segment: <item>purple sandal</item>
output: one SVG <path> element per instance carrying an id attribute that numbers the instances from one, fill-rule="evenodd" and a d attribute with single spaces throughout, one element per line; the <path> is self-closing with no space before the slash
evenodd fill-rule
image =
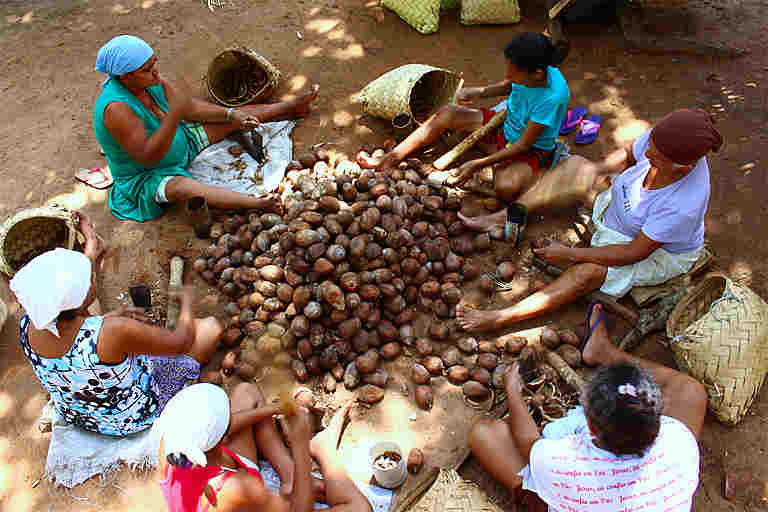
<path id="1" fill-rule="evenodd" d="M 597 114 L 592 114 L 582 121 L 580 128 L 574 139 L 574 143 L 578 145 L 583 145 L 592 143 L 596 138 L 602 122 L 602 117 Z"/>
<path id="2" fill-rule="evenodd" d="M 560 135 L 567 135 L 574 131 L 582 122 L 587 113 L 587 108 L 579 106 L 567 111 L 566 115 L 563 120 L 559 132 Z"/>

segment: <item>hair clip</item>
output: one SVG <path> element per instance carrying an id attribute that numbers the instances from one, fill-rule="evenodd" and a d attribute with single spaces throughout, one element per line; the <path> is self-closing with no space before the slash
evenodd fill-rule
<path id="1" fill-rule="evenodd" d="M 617 390 L 619 394 L 628 395 L 637 398 L 637 390 L 635 386 L 630 383 L 618 386 Z"/>

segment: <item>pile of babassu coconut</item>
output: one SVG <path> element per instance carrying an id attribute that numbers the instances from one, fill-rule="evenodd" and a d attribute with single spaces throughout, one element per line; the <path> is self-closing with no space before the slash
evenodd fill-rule
<path id="1" fill-rule="evenodd" d="M 382 400 L 389 376 L 380 363 L 398 358 L 406 348 L 417 360 L 411 368 L 416 400 L 426 410 L 432 405 L 431 377 L 445 374 L 451 382 L 462 386 L 467 397 L 480 402 L 490 395 L 489 386 L 500 386 L 504 355 L 519 352 L 524 344 L 501 346 L 460 336 L 455 326 L 455 305 L 462 299 L 462 283 L 480 277 L 479 268 L 467 259 L 470 255 L 490 249 L 491 235 L 468 232 L 456 216 L 463 198 L 456 189 L 428 186 L 423 179 L 432 168 L 410 158 L 393 171 L 377 172 L 362 169 L 357 163 L 344 159 L 331 166 L 323 149 L 300 156 L 291 164 L 281 188 L 284 214 L 256 213 L 223 215 L 210 231 L 214 242 L 194 264 L 203 279 L 232 299 L 225 309 L 229 317 L 224 343 L 241 348 L 223 360 L 224 369 L 250 380 L 266 365 L 289 366 L 299 383 L 314 377 L 322 378 L 326 391 L 333 392 L 338 382 L 350 389 L 359 388 L 358 399 L 371 404 Z M 418 337 L 414 323 L 418 315 L 430 315 L 429 328 Z"/>

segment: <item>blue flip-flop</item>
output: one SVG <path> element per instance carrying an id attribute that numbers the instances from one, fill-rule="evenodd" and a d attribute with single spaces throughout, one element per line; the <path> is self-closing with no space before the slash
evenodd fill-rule
<path id="1" fill-rule="evenodd" d="M 600 324 L 604 319 L 604 311 L 601 310 L 597 320 L 593 326 L 591 326 L 591 317 L 594 309 L 597 304 L 601 304 L 597 301 L 593 301 L 588 308 L 586 319 L 586 324 L 587 332 L 581 342 L 578 350 L 582 353 L 586 345 L 591 338 L 594 331 Z"/>
<path id="2" fill-rule="evenodd" d="M 580 128 L 574 139 L 574 143 L 578 145 L 583 145 L 592 143 L 597 138 L 598 132 L 602 123 L 602 117 L 597 114 L 591 114 L 581 122 Z"/>
<path id="3" fill-rule="evenodd" d="M 559 132 L 560 135 L 567 135 L 574 131 L 582 122 L 587 113 L 587 108 L 579 106 L 567 111 L 566 115 L 563 120 Z"/>
<path id="4" fill-rule="evenodd" d="M 526 207 L 519 203 L 510 203 L 507 207 L 507 218 L 504 230 L 504 240 L 513 241 L 515 247 L 518 247 L 522 239 L 528 220 L 528 211 Z"/>

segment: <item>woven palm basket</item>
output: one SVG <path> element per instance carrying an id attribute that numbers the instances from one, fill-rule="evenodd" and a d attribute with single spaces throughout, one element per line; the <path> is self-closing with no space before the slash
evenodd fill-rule
<path id="1" fill-rule="evenodd" d="M 365 113 L 390 120 L 400 114 L 408 114 L 419 124 L 423 123 L 438 107 L 455 102 L 455 96 L 463 81 L 457 73 L 443 69 L 421 64 L 408 64 L 390 71 L 371 82 L 360 91 L 357 100 Z"/>
<path id="2" fill-rule="evenodd" d="M 518 23 L 520 20 L 520 9 L 517 0 L 461 0 L 460 23 L 466 25 L 489 24 L 505 24 Z"/>
<path id="3" fill-rule="evenodd" d="M 381 0 L 381 5 L 392 10 L 404 21 L 417 31 L 423 34 L 428 34 L 436 32 L 439 27 L 439 22 L 441 6 L 441 0 Z"/>
<path id="4" fill-rule="evenodd" d="M 667 322 L 667 336 L 672 340 L 671 347 L 679 367 L 704 384 L 708 391 L 710 408 L 718 420 L 729 425 L 736 425 L 744 416 L 759 392 L 768 369 L 768 308 L 765 302 L 748 288 L 737 284 L 721 274 L 712 274 L 681 300 L 670 315 Z"/>
<path id="5" fill-rule="evenodd" d="M 278 69 L 269 62 L 266 58 L 249 48 L 230 48 L 222 52 L 212 60 L 207 71 L 206 79 L 209 96 L 216 102 L 227 107 L 235 107 L 257 102 L 270 96 L 279 84 L 281 75 Z"/>
<path id="6" fill-rule="evenodd" d="M 47 251 L 60 247 L 71 249 L 75 247 L 77 232 L 73 224 L 71 211 L 57 206 L 44 206 L 37 208 L 27 209 L 19 212 L 5 221 L 0 227 L 0 270 L 11 277 L 27 263 L 35 257 Z"/>

